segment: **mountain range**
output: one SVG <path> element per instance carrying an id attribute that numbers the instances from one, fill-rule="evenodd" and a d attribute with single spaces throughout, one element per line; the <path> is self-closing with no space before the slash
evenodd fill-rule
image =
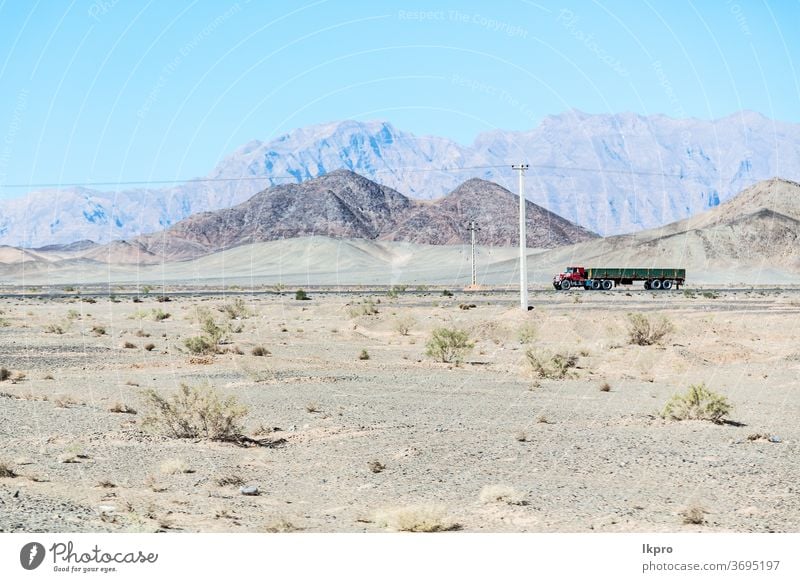
<path id="1" fill-rule="evenodd" d="M 418 244 L 441 245 L 464 244 L 470 241 L 468 222 L 477 221 L 479 229 L 476 233 L 476 243 L 489 246 L 516 246 L 519 240 L 518 225 L 519 197 L 496 184 L 475 178 L 469 180 L 444 197 L 434 201 L 418 201 L 348 170 L 336 170 L 301 183 L 274 186 L 231 208 L 196 214 L 159 233 L 141 236 L 129 241 L 117 241 L 83 256 L 95 258 L 100 253 L 119 254 L 120 250 L 136 247 L 139 262 L 189 259 L 246 244 L 311 236 L 352 239 L 413 242 Z M 526 200 L 527 248 L 552 248 L 592 239 L 598 236 Z"/>
<path id="2" fill-rule="evenodd" d="M 102 245 L 84 241 L 35 249 L 0 247 L 0 276 L 4 282 L 20 284 L 63 284 L 183 283 L 255 285 L 277 283 L 311 285 L 385 284 L 465 284 L 470 271 L 468 234 L 464 226 L 472 208 L 496 222 L 499 228 L 479 230 L 477 263 L 480 283 L 514 285 L 518 266 L 515 231 L 518 198 L 501 187 L 470 179 L 446 197 L 434 202 L 415 201 L 348 171 L 336 171 L 303 184 L 272 187 L 232 209 L 196 215 L 159 233 Z M 530 280 L 541 285 L 569 264 L 687 268 L 689 286 L 699 283 L 754 285 L 796 283 L 800 275 L 800 183 L 774 178 L 753 185 L 719 206 L 687 219 L 637 233 L 600 238 L 528 202 Z M 492 197 L 480 195 L 490 188 L 494 188 Z"/>
<path id="3" fill-rule="evenodd" d="M 300 128 L 267 142 L 251 141 L 227 156 L 205 177 L 213 181 L 193 181 L 169 188 L 120 190 L 111 193 L 85 188 L 34 191 L 21 198 L 0 201 L 0 244 L 31 248 L 88 239 L 97 242 L 128 239 L 167 228 L 196 213 L 234 207 L 270 186 L 295 184 L 341 169 L 349 169 L 414 199 L 431 200 L 440 198 L 473 176 L 516 191 L 516 176 L 509 164 L 524 161 L 531 165 L 526 182 L 526 197 L 539 206 L 589 230 L 604 235 L 634 232 L 675 222 L 714 207 L 755 182 L 775 176 L 800 180 L 800 124 L 775 121 L 748 110 L 718 120 L 676 119 L 662 115 L 588 114 L 572 110 L 545 118 L 536 128 L 526 131 L 491 130 L 481 134 L 469 146 L 444 138 L 410 134 L 382 121 L 345 121 Z"/>

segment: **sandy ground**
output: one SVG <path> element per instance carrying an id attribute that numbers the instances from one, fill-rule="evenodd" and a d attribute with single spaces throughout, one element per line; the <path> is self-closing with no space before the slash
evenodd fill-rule
<path id="1" fill-rule="evenodd" d="M 107 288 L 120 284 L 222 286 L 293 285 L 438 285 L 463 287 L 471 281 L 471 254 L 469 245 L 422 245 L 400 242 L 336 239 L 317 236 L 242 245 L 191 260 L 167 262 L 138 255 L 126 246 L 122 252 L 97 253 L 92 260 L 60 252 L 34 252 L 0 247 L 0 284 L 27 287 L 49 287 L 54 285 L 105 284 Z M 547 250 L 528 248 L 528 279 L 531 285 L 549 289 L 554 275 L 573 265 L 592 266 L 675 267 L 687 269 L 687 282 L 692 285 L 740 287 L 800 284 L 800 268 L 793 246 L 788 254 L 749 259 L 720 254 L 710 257 L 700 250 L 682 245 L 680 237 L 672 237 L 671 246 L 643 247 L 637 239 L 611 238 Z M 480 247 L 476 247 L 476 276 L 479 284 L 490 286 L 515 286 L 518 281 L 518 249 L 514 247 Z"/>
<path id="2" fill-rule="evenodd" d="M 13 375 L 0 383 L 0 460 L 18 476 L 0 478 L 0 531 L 387 531 L 382 512 L 404 507 L 419 520 L 417 506 L 436 505 L 433 518 L 467 531 L 508 532 L 666 531 L 800 532 L 800 384 L 797 379 L 800 368 L 800 292 L 726 291 L 715 297 L 618 289 L 612 292 L 537 293 L 533 311 L 523 315 L 513 296 L 476 293 L 375 295 L 377 315 L 357 315 L 349 312 L 368 297 L 313 294 L 310 301 L 295 301 L 293 293 L 244 297 L 252 316 L 232 323 L 243 328 L 220 347 L 232 351 L 205 358 L 190 357 L 182 340 L 201 333 L 194 313 L 205 306 L 224 324 L 223 297 L 179 297 L 170 302 L 98 299 L 94 304 L 74 298 L 10 298 L 0 301 L 0 363 Z M 233 395 L 250 410 L 243 422 L 247 435 L 286 441 L 278 447 L 242 447 L 229 443 L 176 439 L 142 429 L 146 387 L 170 394 L 183 382 L 194 386 L 207 382 L 223 395 Z M 729 424 L 664 420 L 657 415 L 671 395 L 701 381 L 734 405 Z M 441 325 L 466 329 L 477 344 L 461 366 L 436 362 L 424 355 L 431 330 Z M 676 330 L 662 345 L 636 346 L 626 342 L 627 312 L 669 317 Z M 524 354 L 530 348 L 579 354 L 573 378 L 536 381 Z M 684 523 L 683 511 L 694 508 L 704 512 L 702 524 Z M 491 501 L 483 488 L 506 487 L 505 500 Z M 116 402 L 137 409 L 138 415 L 110 412 Z M 408 336 L 395 331 L 398 319 L 413 320 Z M 258 486 L 260 496 L 241 495 L 239 483 Z M 161 322 L 151 318 L 153 308 L 171 314 Z M 252 356 L 253 346 L 265 346 L 270 356 Z M 370 470 L 371 460 L 386 466 L 380 473 Z M 747 438 L 759 433 L 781 442 Z"/>

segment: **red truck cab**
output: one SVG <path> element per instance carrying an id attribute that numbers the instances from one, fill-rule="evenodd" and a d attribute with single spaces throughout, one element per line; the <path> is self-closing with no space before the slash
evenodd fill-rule
<path id="1" fill-rule="evenodd" d="M 580 266 L 573 266 L 567 268 L 563 273 L 559 273 L 554 276 L 553 284 L 556 289 L 563 288 L 562 282 L 565 280 L 569 280 L 572 286 L 577 286 L 582 285 L 586 278 L 586 271 L 584 267 Z"/>

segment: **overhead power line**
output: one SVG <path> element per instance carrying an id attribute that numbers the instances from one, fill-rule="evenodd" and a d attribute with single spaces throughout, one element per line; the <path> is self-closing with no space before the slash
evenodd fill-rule
<path id="1" fill-rule="evenodd" d="M 183 184 L 239 182 L 265 180 L 298 180 L 296 175 L 274 175 L 272 176 L 251 176 L 220 178 L 159 179 L 149 180 L 82 182 L 30 183 L 0 184 L 0 188 L 10 189 L 27 188 L 104 187 L 133 186 L 179 185 Z M 582 167 L 536 164 L 529 164 L 530 169 L 586 172 L 604 174 L 615 174 L 681 178 L 685 175 L 660 172 L 609 169 Z M 393 172 L 438 172 L 442 173 L 492 169 L 509 169 L 508 165 L 488 165 L 484 166 L 474 166 L 431 168 L 402 167 L 398 168 L 385 168 L 373 170 L 374 173 Z"/>

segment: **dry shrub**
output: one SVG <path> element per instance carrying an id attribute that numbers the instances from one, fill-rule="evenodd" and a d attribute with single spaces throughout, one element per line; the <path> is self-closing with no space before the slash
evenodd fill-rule
<path id="1" fill-rule="evenodd" d="M 267 533 L 289 533 L 298 531 L 302 528 L 295 526 L 292 522 L 285 518 L 279 517 L 273 522 L 265 527 L 264 530 Z"/>
<path id="2" fill-rule="evenodd" d="M 469 333 L 463 330 L 447 328 L 438 328 L 433 330 L 431 336 L 426 345 L 426 354 L 437 361 L 447 363 L 461 363 L 466 355 L 474 348 L 474 343 L 470 341 Z"/>
<path id="3" fill-rule="evenodd" d="M 262 346 L 257 346 L 252 349 L 251 354 L 254 356 L 260 357 L 264 357 L 270 355 L 270 354 L 269 350 Z"/>
<path id="4" fill-rule="evenodd" d="M 14 478 L 18 476 L 18 475 L 13 469 L 11 465 L 5 462 L 0 461 L 0 478 Z"/>
<path id="5" fill-rule="evenodd" d="M 369 360 L 370 356 L 367 350 L 366 349 L 362 349 L 359 355 L 359 360 Z"/>
<path id="6" fill-rule="evenodd" d="M 11 379 L 10 379 L 12 384 L 16 384 L 21 382 L 25 380 L 27 376 L 25 372 L 19 371 L 12 375 Z"/>
<path id="7" fill-rule="evenodd" d="M 537 334 L 537 330 L 535 325 L 531 322 L 526 322 L 518 329 L 517 334 L 517 338 L 520 344 L 528 344 L 532 343 L 535 338 Z"/>
<path id="8" fill-rule="evenodd" d="M 350 307 L 348 311 L 350 317 L 355 318 L 361 316 L 366 316 L 377 315 L 379 312 L 374 301 L 370 299 L 365 301 L 362 303 L 358 303 Z"/>
<path id="9" fill-rule="evenodd" d="M 168 459 L 162 462 L 160 468 L 161 473 L 169 475 L 178 474 L 194 473 L 194 471 L 186 461 L 182 459 L 174 458 L 172 459 Z"/>
<path id="10" fill-rule="evenodd" d="M 372 460 L 368 462 L 368 467 L 372 473 L 379 473 L 386 469 L 386 466 L 378 460 Z"/>
<path id="11" fill-rule="evenodd" d="M 245 484 L 245 480 L 241 476 L 237 475 L 227 475 L 215 479 L 215 483 L 220 487 L 233 486 L 241 486 Z"/>
<path id="12" fill-rule="evenodd" d="M 136 410 L 126 404 L 119 402 L 115 402 L 108 410 L 113 413 L 132 414 L 137 414 Z"/>
<path id="13" fill-rule="evenodd" d="M 237 297 L 232 300 L 221 305 L 219 309 L 231 319 L 246 319 L 252 316 L 252 313 L 242 298 Z"/>
<path id="14" fill-rule="evenodd" d="M 44 329 L 45 333 L 53 333 L 59 335 L 64 334 L 68 326 L 67 324 L 57 323 L 51 323 L 46 325 Z"/>
<path id="15" fill-rule="evenodd" d="M 491 341 L 496 345 L 503 343 L 511 336 L 511 331 L 504 325 L 497 321 L 491 320 L 485 321 L 485 320 L 477 323 L 469 329 L 470 335 L 478 340 L 486 340 Z"/>
<path id="16" fill-rule="evenodd" d="M 104 326 L 100 325 L 94 325 L 91 330 L 96 336 L 106 335 L 106 329 Z"/>
<path id="17" fill-rule="evenodd" d="M 446 517 L 446 510 L 440 505 L 417 505 L 393 508 L 381 511 L 376 515 L 376 522 L 382 526 L 396 531 L 415 532 L 437 532 L 454 530 L 460 528 L 457 523 Z"/>
<path id="18" fill-rule="evenodd" d="M 10 379 L 12 374 L 11 371 L 4 367 L 0 367 L 0 381 L 4 381 Z"/>
<path id="19" fill-rule="evenodd" d="M 153 389 L 144 390 L 143 396 L 149 408 L 148 414 L 141 424 L 157 429 L 174 438 L 201 438 L 213 440 L 235 440 L 242 430 L 239 422 L 249 412 L 233 397 L 222 399 L 211 386 L 203 385 L 196 388 L 182 383 L 178 392 L 170 397 L 166 397 Z"/>
<path id="20" fill-rule="evenodd" d="M 483 503 L 487 504 L 492 503 L 497 503 L 511 505 L 525 505 L 524 494 L 510 486 L 502 485 L 489 485 L 482 488 L 478 499 Z"/>
<path id="21" fill-rule="evenodd" d="M 143 348 L 147 351 L 151 351 L 155 348 L 155 344 L 151 343 L 148 343 L 143 346 Z"/>
<path id="22" fill-rule="evenodd" d="M 628 329 L 629 343 L 635 345 L 646 346 L 660 343 L 670 335 L 674 330 L 673 324 L 664 316 L 652 320 L 643 314 L 639 313 L 628 314 Z"/>
<path id="23" fill-rule="evenodd" d="M 708 512 L 704 508 L 697 506 L 692 506 L 682 511 L 681 515 L 683 518 L 683 523 L 686 524 L 701 525 L 705 523 L 705 516 Z"/>
<path id="24" fill-rule="evenodd" d="M 666 405 L 662 413 L 663 418 L 674 420 L 706 420 L 716 423 L 721 423 L 724 417 L 730 413 L 732 406 L 725 397 L 709 390 L 704 383 L 691 385 L 686 393 L 673 395 Z"/>
<path id="25" fill-rule="evenodd" d="M 78 404 L 75 398 L 68 394 L 61 394 L 54 396 L 52 401 L 57 408 L 68 408 L 72 405 Z"/>
<path id="26" fill-rule="evenodd" d="M 603 382 L 605 383 L 602 383 L 599 389 L 603 392 L 610 392 L 611 390 L 611 385 L 607 382 Z"/>
<path id="27" fill-rule="evenodd" d="M 406 317 L 401 317 L 395 321 L 393 327 L 396 332 L 403 336 L 407 336 L 412 328 L 417 324 L 416 320 L 412 317 L 408 316 Z"/>
<path id="28" fill-rule="evenodd" d="M 553 353 L 544 350 L 529 348 L 526 352 L 526 358 L 532 370 L 535 377 L 547 379 L 565 379 L 572 375 L 571 369 L 576 367 L 579 357 L 573 354 Z"/>
<path id="29" fill-rule="evenodd" d="M 128 349 L 135 349 L 136 347 L 136 345 L 131 342 L 127 341 L 125 341 L 122 345 L 123 348 Z"/>

